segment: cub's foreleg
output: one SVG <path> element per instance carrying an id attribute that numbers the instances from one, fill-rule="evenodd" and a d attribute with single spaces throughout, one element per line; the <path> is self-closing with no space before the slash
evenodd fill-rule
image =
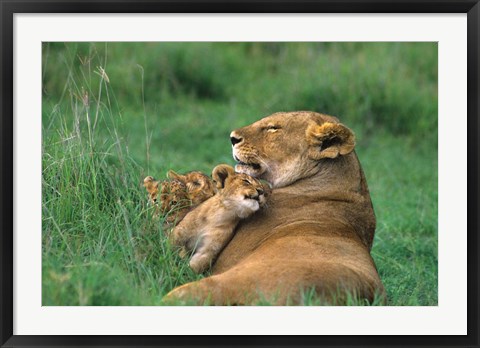
<path id="1" fill-rule="evenodd" d="M 181 258 L 185 258 L 193 249 L 191 245 L 192 244 L 192 240 L 196 238 L 196 232 L 181 223 L 173 229 L 169 238 L 171 246 L 172 245 L 180 248 L 179 254 Z"/>
<path id="2" fill-rule="evenodd" d="M 200 245 L 198 245 L 194 254 L 190 262 L 190 266 L 195 273 L 203 273 L 209 269 L 221 251 L 230 240 L 233 234 L 233 228 L 223 226 L 218 228 L 213 228 L 206 232 L 203 237 Z"/>

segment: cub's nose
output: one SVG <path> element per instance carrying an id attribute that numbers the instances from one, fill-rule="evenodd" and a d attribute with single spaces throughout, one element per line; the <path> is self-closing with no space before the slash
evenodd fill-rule
<path id="1" fill-rule="evenodd" d="M 264 194 L 264 190 L 260 189 L 257 189 L 258 196 L 259 195 L 263 195 Z"/>
<path id="2" fill-rule="evenodd" d="M 233 146 L 241 142 L 242 142 L 243 138 L 235 133 L 236 132 L 232 132 L 230 136 L 230 139 Z"/>

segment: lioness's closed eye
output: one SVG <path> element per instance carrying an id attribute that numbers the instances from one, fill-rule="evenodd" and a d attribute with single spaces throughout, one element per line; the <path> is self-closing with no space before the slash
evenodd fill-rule
<path id="1" fill-rule="evenodd" d="M 186 249 L 187 252 L 195 251 L 189 263 L 191 268 L 197 273 L 201 273 L 207 270 L 219 253 L 232 237 L 235 227 L 240 220 L 248 217 L 265 205 L 270 191 L 269 186 L 246 174 L 235 173 L 233 167 L 226 165 L 219 165 L 212 171 L 212 177 L 218 190 L 217 194 L 204 202 L 188 214 L 174 229 L 171 236 L 172 244 Z"/>

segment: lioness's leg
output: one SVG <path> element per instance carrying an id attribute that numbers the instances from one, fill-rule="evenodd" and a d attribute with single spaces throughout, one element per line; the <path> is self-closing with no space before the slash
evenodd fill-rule
<path id="1" fill-rule="evenodd" d="M 222 305 L 254 305 L 263 300 L 276 305 L 295 304 L 302 304 L 304 291 L 314 290 L 324 304 L 341 304 L 347 301 L 347 293 L 355 294 L 360 298 L 372 300 L 379 285 L 374 279 L 369 279 L 353 270 L 341 264 L 329 263 L 312 267 L 305 267 L 304 263 L 287 262 L 281 265 L 277 263 L 265 261 L 261 264 L 255 263 L 251 264 L 247 263 L 239 265 L 223 273 L 205 278 L 201 280 L 183 285 L 171 291 L 164 299 L 166 303 L 180 304 L 184 303 L 199 305 L 205 304 Z"/>
<path id="2" fill-rule="evenodd" d="M 167 294 L 162 300 L 163 303 L 167 305 L 199 305 L 212 304 L 221 305 L 225 303 L 222 291 L 218 291 L 216 275 L 211 277 L 205 278 L 198 281 L 185 284 L 174 289 Z"/>

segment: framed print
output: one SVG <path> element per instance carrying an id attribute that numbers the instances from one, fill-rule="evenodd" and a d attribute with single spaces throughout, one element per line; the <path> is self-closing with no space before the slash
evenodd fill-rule
<path id="1" fill-rule="evenodd" d="M 411 346 L 478 346 L 478 50 L 478 1 L 417 2 L 310 2 L 306 3 L 102 2 L 88 3 L 2 1 L 2 15 L 2 235 L 1 346 L 98 346 L 243 345 L 340 346 L 400 345 Z"/>

